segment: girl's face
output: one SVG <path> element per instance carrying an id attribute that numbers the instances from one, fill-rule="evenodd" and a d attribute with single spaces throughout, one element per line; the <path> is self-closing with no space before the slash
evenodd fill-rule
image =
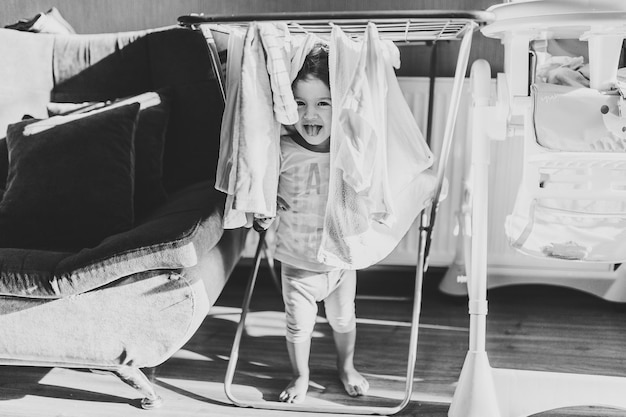
<path id="1" fill-rule="evenodd" d="M 299 119 L 294 126 L 300 135 L 311 145 L 318 145 L 323 143 L 329 139 L 331 133 L 332 113 L 332 109 L 330 91 L 324 82 L 317 78 L 312 77 L 302 80 L 300 80 L 294 84 L 294 97 L 298 107 Z"/>

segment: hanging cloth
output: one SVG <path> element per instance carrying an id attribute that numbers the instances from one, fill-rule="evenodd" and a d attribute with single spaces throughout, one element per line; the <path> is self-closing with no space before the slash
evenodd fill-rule
<path id="1" fill-rule="evenodd" d="M 281 124 L 294 124 L 298 119 L 297 107 L 291 88 L 291 83 L 316 40 L 315 35 L 308 35 L 297 39 L 291 36 L 285 23 L 251 22 L 244 36 L 240 31 L 234 30 L 229 37 L 226 84 L 227 96 L 220 140 L 220 150 L 215 188 L 227 194 L 224 217 L 224 228 L 252 227 L 253 216 L 272 217 L 276 215 L 276 203 L 279 169 Z"/>
<path id="2" fill-rule="evenodd" d="M 247 223 L 245 213 L 232 210 L 236 176 L 236 170 L 239 141 L 234 139 L 239 137 L 238 129 L 239 125 L 239 93 L 241 82 L 241 74 L 242 58 L 245 32 L 234 28 L 229 34 L 227 50 L 228 54 L 225 75 L 226 99 L 220 134 L 220 145 L 216 177 L 215 188 L 227 195 L 225 206 L 224 221 L 224 228 L 234 228 L 243 226 Z"/>
<path id="3" fill-rule="evenodd" d="M 375 24 L 369 23 L 362 43 L 349 39 L 337 25 L 332 29 L 329 59 L 331 90 L 333 105 L 333 125 L 331 135 L 330 187 L 321 246 L 318 252 L 318 260 L 324 264 L 346 269 L 361 269 L 379 262 L 395 248 L 433 195 L 436 185 L 436 176 L 428 168 L 432 166 L 434 159 L 403 96 L 393 68 L 399 66 L 399 52 L 394 43 L 380 40 Z"/>

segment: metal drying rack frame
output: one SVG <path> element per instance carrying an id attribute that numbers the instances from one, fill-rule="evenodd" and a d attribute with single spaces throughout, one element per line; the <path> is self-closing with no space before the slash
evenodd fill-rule
<path id="1" fill-rule="evenodd" d="M 423 276 L 427 266 L 427 255 L 449 154 L 464 81 L 468 65 L 472 36 L 475 31 L 492 20 L 492 13 L 480 11 L 429 10 L 404 10 L 400 11 L 317 12 L 301 13 L 268 13 L 252 15 L 230 15 L 212 16 L 201 14 L 194 14 L 179 17 L 178 21 L 181 26 L 196 30 L 201 30 L 207 40 L 213 68 L 225 101 L 224 75 L 221 68 L 217 46 L 211 31 L 227 33 L 234 27 L 245 29 L 250 22 L 285 22 L 293 35 L 313 33 L 323 39 L 329 37 L 333 26 L 338 26 L 350 37 L 357 39 L 362 36 L 368 24 L 373 23 L 377 26 L 381 39 L 393 41 L 398 45 L 434 44 L 441 41 L 461 41 L 458 55 L 452 92 L 441 149 L 437 163 L 437 188 L 431 203 L 421 212 L 420 219 L 418 250 L 416 268 L 416 277 L 404 396 L 397 406 L 385 407 L 376 407 L 359 405 L 321 406 L 306 404 L 291 404 L 272 401 L 260 401 L 248 402 L 238 399 L 232 392 L 232 384 L 239 355 L 239 349 L 245 326 L 245 322 L 264 249 L 264 232 L 260 233 L 252 272 L 245 292 L 241 316 L 236 332 L 225 378 L 225 393 L 236 406 L 289 411 L 350 414 L 366 414 L 389 415 L 397 413 L 406 407 L 411 400 L 418 343 L 418 331 L 421 305 Z M 431 67 L 431 89 L 429 111 L 429 126 L 432 115 L 432 90 L 434 86 L 434 67 Z"/>

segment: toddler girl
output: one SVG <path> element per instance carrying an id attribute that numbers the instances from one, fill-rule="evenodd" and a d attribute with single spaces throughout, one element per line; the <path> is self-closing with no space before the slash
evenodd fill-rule
<path id="1" fill-rule="evenodd" d="M 287 347 L 294 377 L 279 397 L 280 401 L 291 403 L 301 403 L 306 396 L 309 383 L 309 358 L 312 334 L 317 314 L 317 302 L 324 301 L 327 318 L 332 328 L 337 354 L 337 365 L 339 376 L 349 396 L 365 395 L 369 387 L 368 381 L 354 368 L 353 360 L 356 334 L 355 297 L 356 293 L 356 271 L 335 269 L 317 261 L 316 255 L 320 244 L 329 186 L 330 160 L 330 139 L 332 116 L 332 106 L 329 83 L 327 46 L 316 45 L 306 59 L 292 86 L 294 97 L 298 106 L 299 120 L 294 126 L 285 126 L 286 134 L 281 136 L 281 169 L 278 190 L 279 221 L 277 231 L 277 246 L 275 258 L 282 263 L 282 289 L 287 321 Z M 273 219 L 264 218 L 256 220 L 257 226 L 267 228 Z"/>

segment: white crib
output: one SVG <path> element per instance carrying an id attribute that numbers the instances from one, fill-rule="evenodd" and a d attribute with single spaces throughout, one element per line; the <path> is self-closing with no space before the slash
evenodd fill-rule
<path id="1" fill-rule="evenodd" d="M 515 211 L 509 218 L 507 227 L 514 230 L 516 221 L 527 222 L 519 227 L 517 245 L 523 252 L 540 256 L 568 259 L 574 262 L 603 262 L 611 265 L 626 261 L 626 251 L 621 251 L 623 227 L 619 220 L 626 219 L 625 152 L 579 152 L 550 150 L 538 144 L 533 101 L 530 86 L 534 81 L 531 42 L 549 39 L 576 39 L 588 42 L 590 88 L 604 91 L 616 83 L 618 61 L 626 31 L 626 2 L 604 0 L 544 0 L 507 3 L 488 9 L 495 14 L 495 21 L 482 29 L 483 35 L 501 39 L 505 49 L 505 72 L 498 77 L 498 96 L 495 102 L 489 94 L 490 66 L 485 60 L 473 63 L 471 76 L 473 96 L 471 137 L 473 143 L 471 196 L 467 206 L 471 208 L 471 234 L 467 260 L 470 325 L 469 349 L 449 413 L 450 417 L 522 417 L 557 408 L 575 406 L 602 406 L 626 410 L 626 378 L 565 373 L 491 368 L 486 350 L 487 282 L 487 214 L 489 147 L 490 140 L 514 136 L 518 141 L 520 132 L 524 143 L 522 179 Z M 620 210 L 599 212 L 581 210 L 574 225 L 591 225 L 600 220 L 619 221 L 611 228 L 617 233 L 601 243 L 588 242 L 588 247 L 563 236 L 567 232 L 561 224 L 553 234 L 558 245 L 547 250 L 545 246 L 529 240 L 533 231 L 524 227 L 533 222 L 534 204 L 547 199 L 562 207 L 586 201 L 600 201 Z M 626 301 L 626 275 L 621 266 L 600 286 L 574 279 L 573 285 L 614 301 Z M 553 217 L 560 222 L 564 211 Z"/>

